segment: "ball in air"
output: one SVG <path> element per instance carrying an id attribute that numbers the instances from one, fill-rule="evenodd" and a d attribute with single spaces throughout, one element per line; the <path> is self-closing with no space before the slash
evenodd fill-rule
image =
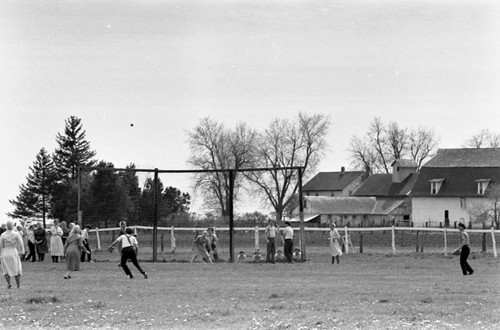
<path id="1" fill-rule="evenodd" d="M 135 124 L 131 123 L 130 126 L 133 127 L 134 125 Z"/>

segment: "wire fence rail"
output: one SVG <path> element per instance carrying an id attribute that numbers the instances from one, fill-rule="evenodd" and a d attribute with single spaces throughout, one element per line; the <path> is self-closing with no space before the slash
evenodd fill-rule
<path id="1" fill-rule="evenodd" d="M 459 229 L 440 228 L 391 227 L 355 228 L 337 228 L 342 237 L 344 253 L 375 253 L 389 254 L 426 253 L 433 254 L 437 253 L 446 255 L 459 246 L 460 242 Z M 207 228 L 191 227 L 158 227 L 156 240 L 158 249 L 161 253 L 187 257 L 185 255 L 190 253 L 194 238 Z M 249 255 L 253 255 L 256 251 L 265 256 L 266 246 L 265 227 L 234 227 L 233 232 L 234 249 L 236 254 L 242 251 Z M 467 229 L 470 239 L 470 248 L 473 253 L 482 253 L 491 254 L 496 257 L 500 242 L 500 230 L 492 229 Z M 308 251 L 322 251 L 327 253 L 329 245 L 329 228 L 304 228 L 304 244 Z M 90 247 L 98 252 L 107 248 L 118 236 L 119 228 L 97 228 L 89 231 Z M 153 227 L 141 226 L 133 226 L 142 251 L 153 251 L 154 247 Z M 225 227 L 219 227 L 214 229 L 218 238 L 217 250 L 221 257 L 230 255 L 229 228 Z M 299 230 L 295 229 L 294 246 L 300 248 Z M 283 249 L 283 240 L 276 239 L 277 249 Z"/>

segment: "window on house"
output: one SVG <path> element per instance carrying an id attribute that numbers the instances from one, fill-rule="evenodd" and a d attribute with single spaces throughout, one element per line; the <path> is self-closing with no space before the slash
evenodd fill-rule
<path id="1" fill-rule="evenodd" d="M 356 220 L 356 215 L 353 215 L 352 218 L 352 220 Z"/>
<path id="2" fill-rule="evenodd" d="M 433 194 L 437 194 L 438 189 L 437 182 L 431 182 L 431 193 Z"/>
<path id="3" fill-rule="evenodd" d="M 444 179 L 434 179 L 429 181 L 431 184 L 431 194 L 438 194 L 442 185 L 444 181 Z"/>
<path id="4" fill-rule="evenodd" d="M 485 194 L 489 184 L 491 180 L 492 179 L 478 179 L 480 180 L 476 180 L 477 184 L 477 192 L 479 195 L 483 195 Z"/>
<path id="5" fill-rule="evenodd" d="M 460 207 L 464 209 L 466 209 L 466 198 L 462 197 L 460 199 Z"/>

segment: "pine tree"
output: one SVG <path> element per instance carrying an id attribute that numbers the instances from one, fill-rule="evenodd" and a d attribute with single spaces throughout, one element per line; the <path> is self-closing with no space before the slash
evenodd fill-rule
<path id="1" fill-rule="evenodd" d="M 78 170 L 79 166 L 92 166 L 96 163 L 94 159 L 96 152 L 90 149 L 90 142 L 86 140 L 86 133 L 82 128 L 81 119 L 71 115 L 65 122 L 66 125 L 64 135 L 57 133 L 56 140 L 59 146 L 55 151 L 53 159 L 61 179 L 65 181 L 76 181 L 78 176 Z"/>
<path id="2" fill-rule="evenodd" d="M 50 156 L 43 147 L 37 155 L 32 167 L 30 167 L 30 172 L 27 177 L 27 185 L 20 185 L 20 193 L 16 199 L 17 200 L 10 201 L 16 208 L 10 215 L 13 217 L 23 217 L 34 216 L 40 214 L 42 215 L 43 222 L 45 226 L 46 215 L 50 212 L 51 206 L 51 200 L 53 189 L 56 183 L 56 171 L 52 160 Z"/>

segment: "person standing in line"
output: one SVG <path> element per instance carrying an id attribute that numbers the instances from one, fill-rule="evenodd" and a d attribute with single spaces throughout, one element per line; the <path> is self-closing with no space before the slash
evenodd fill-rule
<path id="1" fill-rule="evenodd" d="M 124 235 L 120 235 L 109 247 L 108 249 L 111 253 L 114 246 L 121 243 L 122 250 L 121 257 L 121 265 L 126 275 L 133 279 L 134 277 L 126 263 L 130 259 L 135 267 L 137 268 L 144 277 L 145 279 L 149 278 L 147 274 L 141 267 L 138 262 L 137 258 L 138 244 L 137 239 L 133 235 L 134 231 L 131 227 L 127 227 Z"/>
<path id="2" fill-rule="evenodd" d="M 330 249 L 332 260 L 331 258 L 331 263 L 334 264 L 336 259 L 338 265 L 339 263 L 339 258 L 342 254 L 342 250 L 339 241 L 341 237 L 334 223 L 333 222 L 330 226 L 330 238 L 329 236 L 330 244 Z"/>
<path id="3" fill-rule="evenodd" d="M 288 263 L 294 263 L 293 258 L 293 240 L 294 232 L 289 221 L 285 221 L 285 228 L 283 229 L 284 235 L 283 234 L 284 242 L 284 253 Z"/>
<path id="4" fill-rule="evenodd" d="M 206 262 L 213 263 L 210 257 L 210 250 L 211 248 L 208 241 L 208 232 L 203 230 L 202 234 L 197 236 L 194 241 L 192 246 L 193 256 L 191 260 L 192 264 L 198 255 L 202 260 Z"/>
<path id="5" fill-rule="evenodd" d="M 51 235 L 50 244 L 50 251 L 53 263 L 54 262 L 59 262 L 59 257 L 61 257 L 61 262 L 64 255 L 64 246 L 62 240 L 63 231 L 61 227 L 59 225 L 59 221 L 55 219 L 54 224 L 50 230 Z"/>
<path id="6" fill-rule="evenodd" d="M 11 278 L 14 277 L 16 282 L 17 288 L 20 288 L 20 280 L 22 273 L 22 267 L 20 255 L 25 254 L 24 247 L 21 235 L 18 232 L 14 231 L 14 224 L 10 219 L 6 224 L 6 231 L 0 235 L 0 260 L 3 274 L 7 282 L 7 289 L 11 289 Z"/>
<path id="7" fill-rule="evenodd" d="M 218 260 L 218 254 L 217 247 L 218 239 L 212 227 L 210 227 L 207 229 L 207 233 L 208 243 L 212 252 L 213 256 L 213 260 L 216 261 Z M 206 250 L 209 252 L 210 252 L 208 249 Z"/>
<path id="8" fill-rule="evenodd" d="M 275 221 L 273 220 L 269 220 L 268 225 L 265 229 L 266 241 L 267 245 L 266 248 L 266 261 L 267 263 L 272 262 L 270 263 L 275 263 L 276 245 L 275 239 L 279 232 L 277 227 L 275 225 Z"/>
<path id="9" fill-rule="evenodd" d="M 35 238 L 34 233 L 35 227 L 34 225 L 30 225 L 27 231 L 27 240 L 29 253 L 26 256 L 24 260 L 28 262 L 31 258 L 32 263 L 36 261 L 36 253 Z"/>
<path id="10" fill-rule="evenodd" d="M 60 226 L 63 232 L 63 235 L 61 237 L 63 245 L 63 247 L 65 243 L 67 238 L 68 238 L 70 231 L 66 222 L 67 221 L 61 221 Z"/>
<path id="11" fill-rule="evenodd" d="M 21 220 L 21 224 L 17 225 L 17 231 L 21 236 L 23 242 L 23 246 L 25 253 L 28 251 L 27 238 L 27 231 L 25 227 L 24 226 L 24 222 L 22 221 Z M 23 261 L 25 257 L 24 253 L 23 255 L 19 256 L 21 257 L 21 261 Z"/>
<path id="12" fill-rule="evenodd" d="M 44 228 L 43 227 L 41 222 L 38 222 L 36 228 L 34 232 L 35 240 L 36 250 L 38 257 L 38 261 L 44 261 L 45 254 L 49 252 L 48 249 L 48 243 L 46 237 L 46 232 Z"/>
<path id="13" fill-rule="evenodd" d="M 475 272 L 474 271 L 470 265 L 468 264 L 467 260 L 470 253 L 470 247 L 469 249 L 470 242 L 468 233 L 465 232 L 465 226 L 463 223 L 459 223 L 458 226 L 459 231 L 461 236 L 461 240 L 460 245 L 458 248 L 453 251 L 453 253 L 458 253 L 459 250 L 460 252 L 460 264 L 462 271 L 463 275 L 471 275 Z"/>
<path id="14" fill-rule="evenodd" d="M 74 225 L 68 237 L 64 246 L 64 253 L 66 261 L 67 267 L 67 273 L 65 274 L 64 279 L 70 279 L 73 271 L 80 271 L 80 258 L 82 251 L 87 251 L 83 245 L 83 239 L 81 235 L 81 231 L 79 225 Z"/>
<path id="15" fill-rule="evenodd" d="M 81 256 L 81 262 L 85 262 L 85 260 L 86 258 L 88 262 L 92 262 L 91 255 L 91 250 L 89 244 L 89 233 L 88 233 L 91 228 L 89 225 L 86 225 L 83 231 L 82 230 L 83 244 L 85 248 L 88 252 L 82 251 Z"/>

